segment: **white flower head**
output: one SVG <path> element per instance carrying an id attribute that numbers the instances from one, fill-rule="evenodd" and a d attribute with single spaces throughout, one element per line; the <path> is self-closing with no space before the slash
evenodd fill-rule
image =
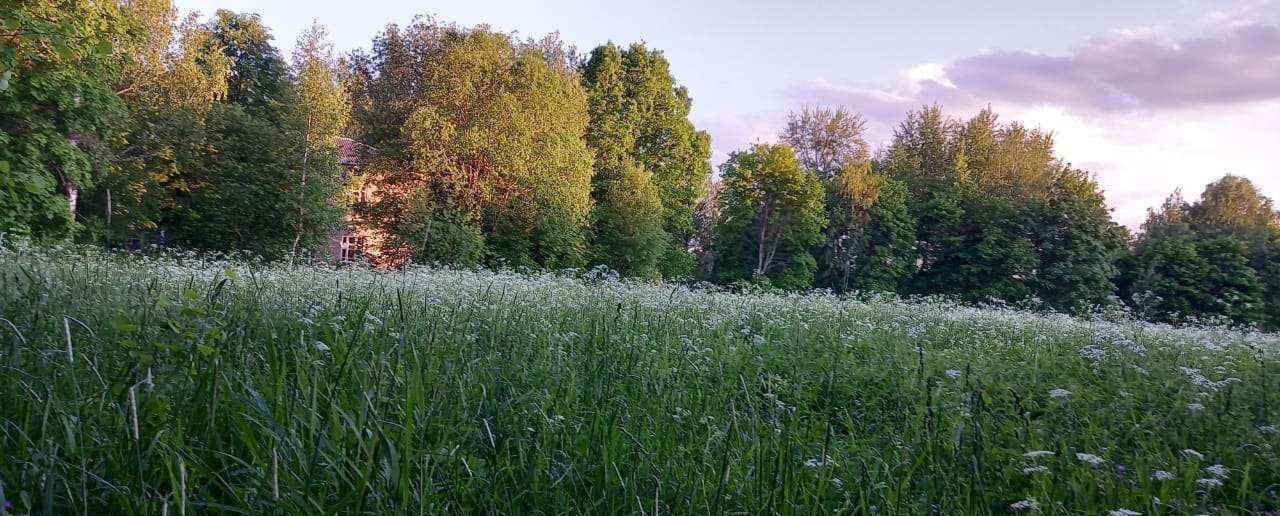
<path id="1" fill-rule="evenodd" d="M 1172 473 L 1167 471 L 1161 470 L 1157 470 L 1152 474 L 1151 478 L 1158 480 L 1171 480 L 1177 477 Z"/>
<path id="2" fill-rule="evenodd" d="M 1135 511 L 1123 508 L 1119 509 L 1107 511 L 1109 516 L 1141 516 L 1142 513 Z"/>
<path id="3" fill-rule="evenodd" d="M 1204 455 L 1197 451 L 1193 449 L 1187 448 L 1189 449 L 1184 449 L 1180 452 L 1184 458 L 1192 459 L 1198 461 L 1204 459 Z"/>
<path id="4" fill-rule="evenodd" d="M 1072 395 L 1072 392 L 1065 389 L 1058 388 L 1048 391 L 1051 398 L 1059 399 L 1068 397 Z"/>
<path id="5" fill-rule="evenodd" d="M 1037 511 L 1039 507 L 1038 501 L 1034 498 L 1030 498 L 1013 503 L 1010 506 L 1011 509 L 1017 511 Z"/>
<path id="6" fill-rule="evenodd" d="M 1204 410 L 1205 406 L 1203 404 L 1196 402 L 1187 404 L 1187 409 L 1192 412 L 1198 412 Z"/>
<path id="7" fill-rule="evenodd" d="M 963 375 L 962 371 L 954 369 L 949 369 L 945 371 L 945 375 L 949 378 L 953 379 L 958 378 Z"/>
<path id="8" fill-rule="evenodd" d="M 1077 453 L 1076 458 L 1081 461 L 1089 463 L 1090 465 L 1097 466 L 1102 464 L 1106 462 L 1106 460 L 1096 455 L 1084 453 Z"/>
<path id="9" fill-rule="evenodd" d="M 1024 453 L 1022 457 L 1035 459 L 1036 458 L 1051 457 L 1055 455 L 1055 452 L 1051 451 L 1043 450 L 1036 450 L 1034 451 L 1029 451 Z"/>
<path id="10" fill-rule="evenodd" d="M 1047 466 L 1039 465 L 1037 466 L 1030 466 L 1022 468 L 1022 473 L 1030 475 L 1040 473 L 1046 473 L 1050 470 Z"/>
<path id="11" fill-rule="evenodd" d="M 1196 480 L 1196 484 L 1202 487 L 1207 488 L 1213 488 L 1220 487 L 1224 484 L 1222 481 L 1216 478 L 1201 478 Z"/>
<path id="12" fill-rule="evenodd" d="M 811 458 L 806 460 L 804 464 L 807 468 L 815 469 L 830 466 L 834 466 L 835 462 L 828 456 L 824 456 L 820 458 Z"/>
<path id="13" fill-rule="evenodd" d="M 1204 471 L 1217 478 L 1222 479 L 1227 479 L 1230 475 L 1230 469 L 1220 464 L 1217 464 L 1204 468 Z"/>
<path id="14" fill-rule="evenodd" d="M 329 352 L 330 350 L 329 346 L 323 342 L 319 341 L 315 341 L 313 345 L 315 350 L 322 352 Z"/>

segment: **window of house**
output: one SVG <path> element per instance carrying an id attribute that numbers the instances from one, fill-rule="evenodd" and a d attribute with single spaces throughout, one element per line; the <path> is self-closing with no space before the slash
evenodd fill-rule
<path id="1" fill-rule="evenodd" d="M 340 241 L 339 256 L 339 261 L 344 262 L 351 262 L 357 260 L 360 255 L 363 242 L 363 238 L 353 235 L 346 235 L 341 237 Z"/>

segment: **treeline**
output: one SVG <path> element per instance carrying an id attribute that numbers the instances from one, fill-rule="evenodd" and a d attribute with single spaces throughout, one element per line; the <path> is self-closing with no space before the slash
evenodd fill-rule
<path id="1" fill-rule="evenodd" d="M 1091 175 L 1054 156 L 1052 135 L 1014 123 L 1003 123 L 988 109 L 967 120 L 950 119 L 936 106 L 909 113 L 897 129 L 890 147 L 870 158 L 861 117 L 841 109 L 805 109 L 792 115 L 777 145 L 760 145 L 732 155 L 721 169 L 722 181 L 701 205 L 704 276 L 715 281 L 763 283 L 779 287 L 893 292 L 909 295 L 945 295 L 975 303 L 1013 303 L 1074 314 L 1124 306 L 1145 319 L 1177 323 L 1207 320 L 1280 329 L 1280 214 L 1249 180 L 1229 175 L 1207 186 L 1199 201 L 1187 204 L 1177 192 L 1158 210 L 1152 210 L 1137 238 L 1112 220 L 1102 191 Z"/>
<path id="2" fill-rule="evenodd" d="M 464 28 L 424 18 L 376 34 L 369 49 L 336 56 L 318 26 L 304 33 L 287 61 L 257 16 L 224 11 L 179 19 L 169 0 L 34 0 L 0 8 L 0 232 L 41 241 L 73 239 L 115 246 L 143 241 L 200 250 L 244 250 L 272 259 L 319 255 L 334 231 L 348 224 L 365 239 L 370 257 L 382 266 L 414 262 L 469 266 L 559 268 L 606 266 L 628 276 L 672 281 L 703 280 L 741 286 L 953 296 L 967 301 L 1017 303 L 1075 313 L 1124 305 L 1146 319 L 1176 322 L 1210 319 L 1280 328 L 1280 214 L 1247 180 L 1226 176 L 1192 204 L 1176 196 L 1153 212 L 1137 238 L 1112 221 L 1102 191 L 1090 175 L 1055 156 L 1051 134 L 1000 120 L 989 109 L 967 120 L 950 119 L 936 105 L 908 113 L 888 147 L 872 153 L 861 117 L 842 108 L 805 108 L 791 115 L 776 144 L 758 144 L 731 154 L 713 178 L 709 137 L 690 123 L 691 95 L 674 79 L 660 50 L 604 44 L 581 56 L 554 37 L 528 41 L 482 27 Z M 357 174 L 344 174 L 338 164 L 340 136 L 364 144 Z"/>
<path id="3" fill-rule="evenodd" d="M 256 16 L 220 11 L 205 21 L 191 15 L 180 20 L 168 0 L 133 0 L 117 2 L 39 0 L 8 5 L 0 15 L 0 63 L 5 80 L 0 86 L 0 231 L 41 240 L 72 238 L 115 245 L 142 234 L 156 242 L 199 249 L 246 250 L 270 257 L 321 245 L 342 216 L 334 141 L 346 125 L 347 104 L 339 69 L 318 27 L 301 36 L 290 65 L 271 43 L 271 37 Z"/>

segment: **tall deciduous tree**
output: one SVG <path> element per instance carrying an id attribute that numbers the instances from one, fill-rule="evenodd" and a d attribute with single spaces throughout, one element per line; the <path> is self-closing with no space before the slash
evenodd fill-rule
<path id="1" fill-rule="evenodd" d="M 115 2 L 34 0 L 8 4 L 0 13 L 0 232 L 27 235 L 39 238 L 60 238 L 69 234 L 75 225 L 74 215 L 80 191 L 90 187 L 103 175 L 106 150 L 105 141 L 113 125 L 123 113 L 123 106 L 112 87 L 122 68 L 114 49 L 115 43 L 129 39 L 128 24 Z"/>
<path id="2" fill-rule="evenodd" d="M 787 289 L 802 289 L 812 285 L 816 264 L 809 248 L 821 242 L 823 228 L 826 224 L 821 183 L 816 176 L 799 165 L 791 148 L 785 144 L 756 144 L 748 151 L 734 152 L 721 168 L 722 185 L 717 197 L 720 203 L 720 210 L 716 241 L 716 273 L 722 281 L 767 280 L 775 286 Z"/>
<path id="3" fill-rule="evenodd" d="M 586 133 L 587 141 L 595 154 L 592 182 L 593 211 L 592 222 L 592 259 L 630 276 L 650 277 L 658 275 L 659 261 L 669 238 L 663 227 L 664 211 L 652 174 L 636 157 L 637 142 L 643 121 L 628 72 L 622 51 L 612 43 L 595 49 L 583 67 L 583 84 L 587 91 L 590 120 Z"/>
<path id="4" fill-rule="evenodd" d="M 1267 300 L 1266 280 L 1250 262 L 1249 243 L 1231 234 L 1233 226 L 1251 218 L 1246 215 L 1265 203 L 1256 195 L 1252 201 L 1226 202 L 1220 188 L 1235 183 L 1232 177 L 1210 185 L 1200 202 L 1188 205 L 1177 192 L 1167 199 L 1161 209 L 1150 211 L 1127 271 L 1122 287 L 1127 299 L 1142 316 L 1155 320 L 1178 322 L 1203 318 L 1222 318 L 1238 324 L 1267 323 L 1270 307 Z"/>
<path id="5" fill-rule="evenodd" d="M 844 170 L 849 163 L 860 164 L 869 162 L 870 157 L 865 139 L 866 122 L 860 115 L 850 113 L 842 107 L 834 108 L 805 106 L 799 111 L 788 114 L 787 126 L 781 135 L 781 140 L 793 148 L 801 165 L 815 174 L 821 180 L 829 184 Z"/>
<path id="6" fill-rule="evenodd" d="M 338 210 L 325 209 L 308 217 L 307 209 L 318 199 L 329 199 L 329 204 L 336 203 L 342 180 L 338 163 L 336 140 L 349 123 L 350 101 L 341 77 L 341 70 L 333 55 L 324 27 L 314 24 L 299 37 L 293 57 L 297 93 L 295 113 L 300 129 L 301 148 L 296 227 L 291 253 L 296 254 L 306 235 L 318 236 L 317 232 L 307 230 L 316 225 L 327 228 L 337 225 Z"/>
<path id="7" fill-rule="evenodd" d="M 1053 181 L 1043 202 L 1034 203 L 1034 240 L 1040 259 L 1035 288 L 1036 294 L 1051 308 L 1070 313 L 1078 313 L 1115 303 L 1116 291 L 1113 281 L 1118 273 L 1115 263 L 1126 252 L 1127 236 L 1123 228 L 1112 221 L 1100 187 L 1087 172 L 1067 167 L 1055 167 Z"/>
<path id="8" fill-rule="evenodd" d="M 910 216 L 901 182 L 873 173 L 868 147 L 864 139 L 865 123 L 859 115 L 851 114 L 843 108 L 806 107 L 797 113 L 791 113 L 781 139 L 793 147 L 802 166 L 817 176 L 823 184 L 828 223 L 822 245 L 817 251 L 818 273 L 817 286 L 843 291 L 852 289 L 895 290 L 901 280 L 911 273 L 914 266 L 914 222 Z"/>
<path id="9" fill-rule="evenodd" d="M 588 119 L 586 98 L 575 72 L 564 62 L 549 62 L 542 50 L 514 43 L 510 37 L 480 29 L 451 32 L 437 54 L 430 57 L 426 87 L 402 129 L 411 163 L 422 181 L 412 195 L 416 213 L 426 213 L 437 223 L 449 218 L 463 225 L 459 230 L 483 232 L 486 254 L 497 262 L 521 266 L 568 267 L 583 264 L 586 252 L 585 231 L 590 203 L 591 153 L 583 139 Z M 422 242 L 423 234 L 401 234 L 406 243 Z"/>
<path id="10" fill-rule="evenodd" d="M 1136 307 L 1148 310 L 1151 316 L 1168 320 L 1204 316 L 1223 317 L 1240 324 L 1260 323 L 1272 327 L 1280 323 L 1280 270 L 1276 267 L 1280 238 L 1280 218 L 1269 199 L 1262 195 L 1248 179 L 1228 175 L 1208 185 L 1196 203 L 1187 203 L 1176 191 L 1158 211 L 1151 211 L 1122 286 Z M 1198 283 L 1182 290 L 1162 289 L 1161 276 L 1150 274 L 1153 249 L 1160 250 L 1165 239 L 1191 243 L 1205 265 Z M 1162 303 L 1151 303 L 1157 296 Z"/>
<path id="11" fill-rule="evenodd" d="M 304 127 L 296 89 L 283 58 L 271 42 L 272 38 L 257 16 L 220 11 L 206 25 L 211 47 L 219 48 L 230 61 L 226 101 L 215 103 L 205 118 L 205 144 L 209 151 L 190 167 L 193 188 L 179 200 L 188 208 L 189 217 L 176 236 L 178 243 L 202 249 L 251 251 L 270 258 L 286 255 L 297 240 L 317 245 L 327 237 L 338 217 L 334 188 L 303 187 Z M 305 232 L 299 240 L 299 227 Z M 305 217 L 300 225 L 297 216 Z"/>
<path id="12" fill-rule="evenodd" d="M 693 272 L 693 259 L 687 250 L 693 235 L 693 211 L 710 174 L 709 135 L 695 128 L 688 118 L 692 103 L 686 89 L 677 84 L 662 53 L 636 43 L 625 49 L 610 43 L 595 49 L 582 68 L 584 85 L 588 92 L 591 117 L 588 140 L 597 156 L 595 198 L 601 206 L 597 211 L 597 245 L 605 262 L 611 265 L 637 269 L 635 273 L 647 276 L 651 258 L 664 277 L 687 276 Z M 654 232 L 652 219 L 659 216 L 662 238 Z M 660 211 L 653 213 L 653 199 L 643 197 L 652 195 L 659 201 Z M 643 247 L 655 244 L 659 245 L 657 252 Z M 621 220 L 608 220 L 608 216 L 625 218 Z M 631 188 L 627 191 L 609 191 L 618 188 Z M 646 181 L 653 184 L 653 189 L 643 185 Z"/>
<path id="13" fill-rule="evenodd" d="M 110 139 L 109 172 L 83 200 L 80 216 L 103 231 L 93 239 L 113 243 L 185 223 L 188 218 L 178 198 L 189 195 L 195 185 L 190 173 L 208 151 L 204 137 L 204 122 L 214 103 L 226 96 L 230 60 L 212 40 L 212 33 L 198 21 L 198 14 L 192 13 L 179 23 L 176 19 L 175 10 L 168 0 L 133 0 L 123 4 L 124 12 L 146 36 L 131 42 L 123 58 L 126 70 L 115 87 L 127 108 L 127 117 L 118 125 Z"/>

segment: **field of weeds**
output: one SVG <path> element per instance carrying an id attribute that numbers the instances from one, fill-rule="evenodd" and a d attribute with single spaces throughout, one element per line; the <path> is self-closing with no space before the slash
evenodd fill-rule
<path id="1" fill-rule="evenodd" d="M 0 262 L 0 514 L 330 514 L 334 513 L 675 514 L 1250 514 L 1280 508 L 1280 337 L 1214 327 L 1174 328 L 1111 318 L 1082 319 L 924 301 L 846 300 L 827 295 L 743 294 L 626 282 L 600 275 L 526 274 L 419 269 L 396 272 L 268 265 L 177 256 L 151 258 L 80 251 L 1 252 Z"/>

